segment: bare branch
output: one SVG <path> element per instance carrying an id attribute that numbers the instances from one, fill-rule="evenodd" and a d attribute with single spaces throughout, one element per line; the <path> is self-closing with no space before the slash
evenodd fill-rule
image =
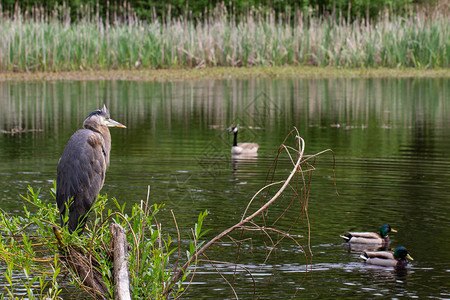
<path id="1" fill-rule="evenodd" d="M 298 134 L 295 138 L 299 146 L 300 150 L 298 153 L 297 161 L 293 169 L 286 180 L 284 181 L 282 186 L 272 198 L 268 201 L 261 207 L 252 214 L 243 220 L 229 228 L 225 230 L 221 233 L 212 239 L 207 243 L 186 262 L 174 276 L 169 287 L 165 290 L 164 295 L 167 295 L 170 291 L 175 283 L 180 279 L 182 275 L 193 262 L 197 262 L 200 255 L 201 255 L 216 242 L 236 229 L 241 227 L 261 213 L 269 207 L 282 193 L 289 184 L 292 178 L 300 169 L 300 165 L 302 161 L 305 145 L 304 141 Z M 269 186 L 274 185 L 270 184 Z M 261 189 L 264 190 L 265 188 Z"/>

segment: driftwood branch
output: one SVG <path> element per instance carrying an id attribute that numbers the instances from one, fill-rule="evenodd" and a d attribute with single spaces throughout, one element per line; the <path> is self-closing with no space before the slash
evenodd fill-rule
<path id="1" fill-rule="evenodd" d="M 128 245 L 126 241 L 126 236 L 122 227 L 118 224 L 114 223 L 110 225 L 111 239 L 111 248 L 113 252 L 114 278 L 115 283 L 114 292 L 114 296 L 115 300 L 131 300 L 131 297 L 129 287 L 129 276 L 128 265 L 127 261 Z"/>
<path id="2" fill-rule="evenodd" d="M 192 256 L 178 271 L 173 277 L 171 283 L 168 288 L 164 293 L 165 296 L 170 292 L 174 284 L 179 281 L 188 268 L 193 262 L 197 261 L 202 254 L 215 243 L 221 239 L 235 230 L 243 227 L 247 223 L 249 222 L 268 208 L 283 192 L 289 184 L 291 180 L 296 173 L 301 170 L 300 165 L 302 161 L 304 152 L 305 145 L 304 141 L 301 137 L 297 135 L 296 140 L 299 145 L 299 151 L 297 151 L 297 159 L 295 164 L 290 174 L 286 180 L 274 184 L 280 184 L 283 183 L 281 187 L 273 197 L 256 211 L 248 217 L 244 218 L 248 208 L 246 209 L 240 222 L 225 230 L 221 233 L 212 239 L 207 243 Z M 251 202 L 264 190 L 269 186 L 266 186 L 258 191 L 254 196 L 251 201 Z"/>

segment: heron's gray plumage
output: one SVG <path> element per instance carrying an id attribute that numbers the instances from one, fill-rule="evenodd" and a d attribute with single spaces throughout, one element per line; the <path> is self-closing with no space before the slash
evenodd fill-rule
<path id="1" fill-rule="evenodd" d="M 86 119 L 83 125 L 84 129 L 77 130 L 69 140 L 59 161 L 57 169 L 57 187 L 56 198 L 61 217 L 61 226 L 64 226 L 63 219 L 66 213 L 66 203 L 69 202 L 69 214 L 68 227 L 70 232 L 76 231 L 78 223 L 82 229 L 86 223 L 87 214 L 95 201 L 104 183 L 105 177 L 106 169 L 109 164 L 109 160 L 111 145 L 111 137 L 109 131 L 108 126 L 126 127 L 121 124 L 114 121 L 109 118 L 109 113 L 105 107 L 101 110 L 94 111 Z"/>

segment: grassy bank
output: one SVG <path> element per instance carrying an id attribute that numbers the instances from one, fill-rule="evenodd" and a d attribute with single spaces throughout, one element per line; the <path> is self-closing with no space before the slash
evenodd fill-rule
<path id="1" fill-rule="evenodd" d="M 145 81 L 162 81 L 185 80 L 208 79 L 247 78 L 288 77 L 319 78 L 344 77 L 363 77 L 367 78 L 380 77 L 396 77 L 400 78 L 409 77 L 450 77 L 450 73 L 448 69 L 425 69 L 423 70 L 410 68 L 406 69 L 372 68 L 353 68 L 342 69 L 330 67 L 305 67 L 285 66 L 283 67 L 243 67 L 239 68 L 225 67 L 221 67 L 197 69 L 169 69 L 123 70 L 76 71 L 60 72 L 6 72 L 0 73 L 0 81 L 15 80 L 122 80 Z"/>
<path id="2" fill-rule="evenodd" d="M 0 46 L 0 72 L 53 72 L 91 70 L 139 70 L 153 68 L 187 68 L 227 66 L 231 67 L 252 66 L 315 66 L 345 68 L 448 68 L 450 64 L 450 31 L 450 21 L 447 15 L 439 10 L 432 12 L 413 11 L 407 17 L 393 15 L 387 12 L 376 21 L 358 20 L 351 22 L 339 16 L 317 17 L 297 12 L 293 24 L 290 17 L 282 21 L 271 12 L 250 11 L 243 21 L 238 22 L 221 5 L 202 20 L 188 20 L 181 18 L 174 20 L 141 22 L 131 12 L 112 21 L 102 21 L 94 12 L 72 24 L 62 8 L 48 15 L 37 9 L 32 16 L 25 16 L 19 12 L 12 16 L 0 16 L 0 35 L 2 39 Z"/>

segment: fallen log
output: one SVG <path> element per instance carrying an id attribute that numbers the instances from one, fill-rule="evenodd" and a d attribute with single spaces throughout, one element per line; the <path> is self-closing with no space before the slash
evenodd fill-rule
<path id="1" fill-rule="evenodd" d="M 129 287 L 129 276 L 128 265 L 127 261 L 128 245 L 126 240 L 126 236 L 122 227 L 118 224 L 110 224 L 111 240 L 111 248 L 113 252 L 114 280 L 115 284 L 114 291 L 114 298 L 117 300 L 131 300 L 131 297 Z"/>

